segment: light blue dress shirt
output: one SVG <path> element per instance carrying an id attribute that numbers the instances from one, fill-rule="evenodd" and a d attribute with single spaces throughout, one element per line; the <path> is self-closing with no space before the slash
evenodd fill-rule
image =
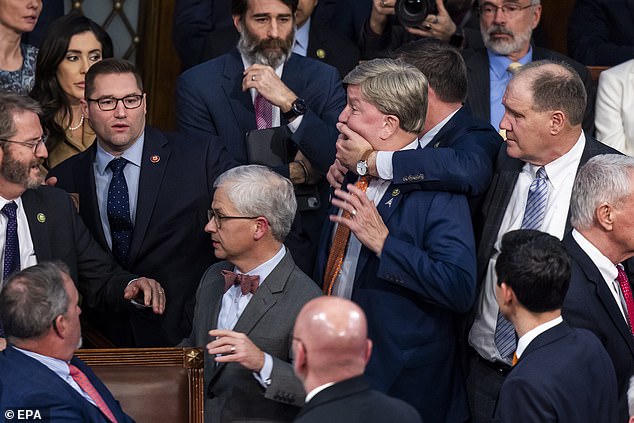
<path id="1" fill-rule="evenodd" d="M 504 108 L 502 104 L 502 99 L 507 86 L 513 75 L 507 70 L 509 65 L 513 62 L 507 56 L 497 55 L 488 50 L 487 51 L 489 62 L 490 90 L 490 123 L 496 130 L 500 130 L 500 123 L 504 114 Z M 525 65 L 532 61 L 532 46 L 526 55 L 519 59 L 519 63 Z"/>

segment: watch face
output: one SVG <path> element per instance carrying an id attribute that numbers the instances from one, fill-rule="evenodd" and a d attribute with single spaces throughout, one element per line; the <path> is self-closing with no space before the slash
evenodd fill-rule
<path id="1" fill-rule="evenodd" d="M 300 98 L 298 98 L 293 102 L 292 107 L 293 111 L 297 114 L 299 115 L 303 115 L 306 111 L 306 105 L 304 100 Z"/>
<path id="2" fill-rule="evenodd" d="M 367 172 L 367 162 L 365 161 L 359 161 L 356 168 L 357 170 L 357 174 L 361 176 L 364 176 Z"/>

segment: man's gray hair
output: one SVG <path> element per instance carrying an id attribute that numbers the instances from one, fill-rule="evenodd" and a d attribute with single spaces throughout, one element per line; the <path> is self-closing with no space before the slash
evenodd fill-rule
<path id="1" fill-rule="evenodd" d="M 42 110 L 38 102 L 28 97 L 12 93 L 0 93 L 0 138 L 4 139 L 8 139 L 14 136 L 17 131 L 17 129 L 14 123 L 14 115 L 24 112 L 32 112 L 40 116 L 42 115 Z"/>
<path id="2" fill-rule="evenodd" d="M 630 179 L 634 172 L 634 158 L 629 156 L 614 154 L 605 154 L 593 157 L 586 164 L 580 168 L 574 183 L 570 204 L 571 224 L 575 229 L 586 229 L 592 226 L 594 220 L 596 208 L 605 202 L 615 206 L 628 195 L 632 193 Z"/>
<path id="3" fill-rule="evenodd" d="M 364 99 L 375 106 L 381 113 L 398 116 L 400 123 L 400 128 L 405 131 L 418 134 L 422 132 L 427 110 L 427 92 L 428 84 L 426 76 L 414 66 L 397 59 L 376 59 L 362 62 L 347 75 L 342 81 L 346 84 L 359 86 Z"/>
<path id="4" fill-rule="evenodd" d="M 263 216 L 267 218 L 273 235 L 276 240 L 283 242 L 290 230 L 297 208 L 297 204 L 292 183 L 286 178 L 274 172 L 265 166 L 255 165 L 247 165 L 233 168 L 220 175 L 213 184 L 216 189 L 221 186 L 225 189 L 229 199 L 240 214 L 247 216 Z"/>
<path id="5" fill-rule="evenodd" d="M 35 339 L 41 337 L 51 326 L 57 316 L 65 314 L 68 310 L 70 299 L 64 285 L 64 275 L 69 273 L 67 266 L 60 262 L 42 262 L 12 275 L 6 282 L 0 296 L 0 317 L 6 334 L 9 338 L 24 339 Z"/>

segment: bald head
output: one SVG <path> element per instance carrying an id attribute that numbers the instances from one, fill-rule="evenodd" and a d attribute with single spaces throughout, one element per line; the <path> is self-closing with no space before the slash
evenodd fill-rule
<path id="1" fill-rule="evenodd" d="M 367 324 L 365 315 L 360 307 L 348 300 L 336 297 L 319 297 L 307 303 L 302 309 L 296 320 L 294 334 L 295 369 L 299 376 L 305 383 L 307 391 L 311 389 L 310 385 L 316 383 L 315 387 L 328 382 L 335 382 L 357 376 L 363 373 L 371 352 L 371 343 L 367 338 Z"/>

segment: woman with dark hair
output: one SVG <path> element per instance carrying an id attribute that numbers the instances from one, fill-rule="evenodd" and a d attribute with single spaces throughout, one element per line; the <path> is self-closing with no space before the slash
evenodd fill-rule
<path id="1" fill-rule="evenodd" d="M 52 167 L 69 157 L 83 151 L 93 143 L 95 135 L 82 113 L 80 100 L 84 98 L 84 76 L 92 64 L 113 55 L 112 41 L 106 32 L 95 22 L 76 12 L 73 12 L 54 21 L 49 28 L 47 35 L 41 46 L 37 59 L 34 87 L 30 95 L 41 104 L 43 111 L 43 125 L 49 132 L 47 168 Z"/>

